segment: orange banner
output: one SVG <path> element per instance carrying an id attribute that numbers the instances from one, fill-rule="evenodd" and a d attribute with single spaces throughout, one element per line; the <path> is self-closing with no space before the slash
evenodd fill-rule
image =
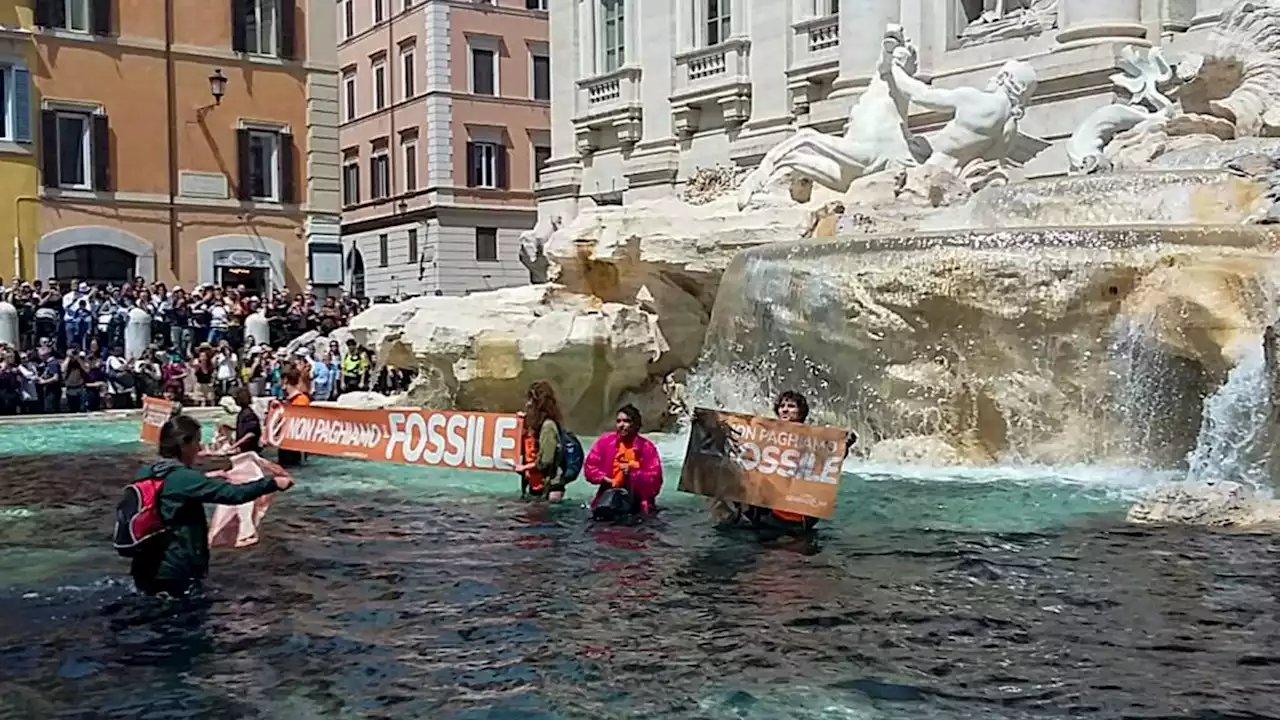
<path id="1" fill-rule="evenodd" d="M 362 410 L 273 403 L 267 413 L 263 433 L 266 445 L 305 453 L 366 460 L 447 467 L 459 469 L 511 472 L 518 461 L 522 427 L 521 419 L 514 415 L 477 412 L 394 409 L 388 410 Z"/>
<path id="2" fill-rule="evenodd" d="M 173 409 L 173 405 L 171 401 L 144 395 L 142 413 L 142 419 L 140 433 L 140 440 L 145 443 L 154 444 L 158 443 L 161 429 L 171 416 Z"/>
<path id="3" fill-rule="evenodd" d="M 847 440 L 846 431 L 700 408 L 695 410 L 688 447 L 679 485 L 681 491 L 819 518 L 829 518 L 833 515 Z"/>

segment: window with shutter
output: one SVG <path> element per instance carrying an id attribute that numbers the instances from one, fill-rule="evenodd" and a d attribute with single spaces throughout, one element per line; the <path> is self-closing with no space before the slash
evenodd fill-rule
<path id="1" fill-rule="evenodd" d="M 57 111 L 46 109 L 41 112 L 41 135 L 42 183 L 45 187 L 58 187 L 58 169 L 59 165 L 57 135 Z"/>
<path id="2" fill-rule="evenodd" d="M 550 64 L 550 57 L 545 55 L 536 55 L 532 56 L 532 95 L 533 99 L 549 101 L 551 97 Z"/>
<path id="3" fill-rule="evenodd" d="M 472 90 L 474 94 L 491 96 L 496 95 L 496 53 L 492 50 L 480 48 L 471 48 Z"/>
<path id="4" fill-rule="evenodd" d="M 7 79 L 12 90 L 12 104 L 7 106 L 11 108 L 12 120 L 12 140 L 21 143 L 30 143 L 32 139 L 31 128 L 31 83 L 29 69 L 22 67 L 14 67 Z"/>
<path id="5" fill-rule="evenodd" d="M 250 144 L 250 130 L 242 128 L 237 130 L 237 197 L 242 200 L 251 200 L 253 196 L 251 190 L 251 175 L 250 171 L 251 159 L 249 148 Z"/>
<path id="6" fill-rule="evenodd" d="M 494 145 L 494 152 L 495 187 L 505 189 L 509 188 L 508 165 L 508 153 L 505 145 Z"/>
<path id="7" fill-rule="evenodd" d="M 466 144 L 466 183 L 468 187 L 476 187 L 478 178 L 476 173 L 477 161 L 477 150 L 476 143 L 468 141 Z"/>
<path id="8" fill-rule="evenodd" d="M 112 4 L 111 0 L 92 0 L 91 14 L 92 33 L 99 36 L 108 36 L 112 34 Z"/>
<path id="9" fill-rule="evenodd" d="M 111 189 L 110 134 L 108 119 L 105 115 L 93 115 L 92 120 L 92 146 L 90 155 L 93 169 L 92 183 L 95 190 L 102 191 L 107 191 Z"/>
<path id="10" fill-rule="evenodd" d="M 292 0 L 231 0 L 232 32 L 232 47 L 236 52 L 293 59 L 296 53 L 296 23 L 295 10 Z"/>
<path id="11" fill-rule="evenodd" d="M 349 158 L 344 162 L 342 180 L 343 204 L 346 206 L 354 205 L 360 203 L 360 195 L 359 180 L 360 176 L 359 167 L 359 162 L 357 158 Z"/>
<path id="12" fill-rule="evenodd" d="M 475 241 L 475 260 L 480 261 L 492 262 L 498 260 L 498 246 L 497 229 L 492 227 L 477 227 Z"/>
<path id="13" fill-rule="evenodd" d="M 473 187 L 493 189 L 504 187 L 506 167 L 505 147 L 493 142 L 468 142 L 468 162 L 467 179 L 469 187 Z"/>
<path id="14" fill-rule="evenodd" d="M 37 0 L 34 11 L 34 22 L 39 27 L 64 30 L 89 34 L 110 35 L 112 25 L 112 5 L 110 0 Z"/>
<path id="15" fill-rule="evenodd" d="M 296 174 L 295 167 L 295 148 L 292 134 L 279 133 L 276 138 L 279 148 L 278 174 L 279 178 L 279 203 L 292 204 L 297 202 L 295 183 Z"/>
<path id="16" fill-rule="evenodd" d="M 105 117 L 92 115 L 83 111 L 54 109 L 43 110 L 42 125 L 43 184 L 47 187 L 85 190 L 106 189 L 109 185 L 109 144 Z"/>

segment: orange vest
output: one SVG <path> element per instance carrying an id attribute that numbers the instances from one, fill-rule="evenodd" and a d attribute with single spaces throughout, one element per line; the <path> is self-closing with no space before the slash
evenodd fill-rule
<path id="1" fill-rule="evenodd" d="M 772 512 L 776 517 L 785 521 L 797 523 L 803 522 L 806 518 L 804 515 L 781 510 L 773 509 Z"/>
<path id="2" fill-rule="evenodd" d="M 613 463 L 611 478 L 613 487 L 622 487 L 625 481 L 624 470 L 626 468 L 634 469 L 638 467 L 638 463 L 635 451 L 633 445 L 628 445 L 619 440 L 617 446 L 617 451 Z"/>
<path id="3" fill-rule="evenodd" d="M 536 435 L 526 431 L 523 436 L 523 456 L 525 464 L 535 462 L 538 454 L 538 440 Z M 531 467 L 524 471 L 524 476 L 528 483 L 532 492 L 539 493 L 543 490 L 544 478 L 541 472 L 535 467 Z"/>

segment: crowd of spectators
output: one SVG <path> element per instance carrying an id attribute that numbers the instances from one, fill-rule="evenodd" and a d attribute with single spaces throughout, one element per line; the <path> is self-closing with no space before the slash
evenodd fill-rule
<path id="1" fill-rule="evenodd" d="M 328 336 L 367 306 L 367 300 L 343 296 L 318 299 L 314 294 L 277 291 L 263 299 L 240 287 L 199 286 L 192 290 L 136 280 L 126 284 L 96 284 L 82 281 L 14 282 L 0 286 L 0 299 L 13 303 L 18 319 L 18 347 L 0 344 L 0 415 L 93 411 L 140 406 L 142 395 L 164 396 L 191 405 L 213 405 L 242 385 L 256 397 L 281 393 L 281 372 L 292 362 L 309 376 L 315 400 L 328 400 L 353 390 L 398 391 L 409 381 L 400 370 L 377 367 L 373 352 L 350 341 L 342 348 L 335 341 L 315 358 L 307 345 L 288 352 L 289 343 L 311 330 Z M 143 308 L 151 317 L 151 343 L 137 358 L 125 357 L 125 330 L 132 308 Z M 268 337 L 258 338 L 246 333 L 246 319 L 260 310 L 268 321 Z"/>

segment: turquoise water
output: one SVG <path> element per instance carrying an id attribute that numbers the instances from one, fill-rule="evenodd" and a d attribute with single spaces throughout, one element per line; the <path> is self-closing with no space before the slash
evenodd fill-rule
<path id="1" fill-rule="evenodd" d="M 0 487 L 8 499 L 0 512 L 0 718 L 664 718 L 684 719 L 1266 717 L 1258 709 L 1273 707 L 1280 626 L 1273 543 L 1269 538 L 1136 529 L 1121 522 L 1130 499 L 1158 479 L 1142 473 L 1094 468 L 915 469 L 847 464 L 836 515 L 811 540 L 773 540 L 710 528 L 701 500 L 675 492 L 683 438 L 657 437 L 668 474 L 661 515 L 635 526 L 596 525 L 585 517 L 586 486 L 575 484 L 561 507 L 520 501 L 515 477 L 316 458 L 297 474 L 298 486 L 273 504 L 257 548 L 216 552 L 205 596 L 189 603 L 159 604 L 131 593 L 126 564 L 105 545 L 118 489 L 146 457 L 133 421 L 7 426 L 0 433 Z"/>
<path id="2" fill-rule="evenodd" d="M 1085 468 L 914 468 L 869 466 L 850 459 L 843 479 L 835 524 L 851 532 L 867 532 L 885 528 L 974 529 L 997 531 L 1026 531 L 1101 518 L 1120 518 L 1141 491 L 1162 479 L 1146 471 Z M 427 498 L 507 496 L 519 485 L 513 477 L 502 473 L 466 472 L 315 457 L 305 474 L 310 480 L 298 487 L 299 492 L 368 493 L 390 488 Z M 122 421 L 54 423 L 12 426 L 0 434 L 0 455 L 139 452 L 137 421 Z M 676 492 L 686 438 L 679 435 L 654 435 L 666 470 L 664 505 L 697 507 L 703 499 Z M 568 500 L 580 503 L 588 501 L 594 489 L 582 482 L 569 485 Z M 213 423 L 205 421 L 206 435 Z"/>

